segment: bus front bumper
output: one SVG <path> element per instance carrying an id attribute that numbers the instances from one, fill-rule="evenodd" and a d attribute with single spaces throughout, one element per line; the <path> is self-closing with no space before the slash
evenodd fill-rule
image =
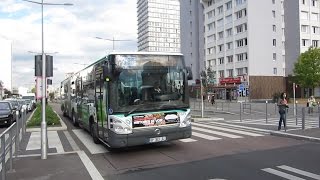
<path id="1" fill-rule="evenodd" d="M 121 148 L 125 147 L 142 145 L 165 141 L 171 141 L 181 139 L 190 138 L 192 133 L 191 128 L 191 126 L 184 127 L 182 128 L 175 126 L 162 126 L 164 127 L 156 126 L 158 127 L 138 128 L 133 129 L 133 133 L 127 135 L 123 135 L 117 134 L 111 131 L 109 131 L 109 137 L 107 141 L 110 147 L 113 148 Z"/>

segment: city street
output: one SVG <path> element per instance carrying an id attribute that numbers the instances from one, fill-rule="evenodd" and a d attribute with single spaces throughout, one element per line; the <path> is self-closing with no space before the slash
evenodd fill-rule
<path id="1" fill-rule="evenodd" d="M 320 170 L 317 165 L 319 161 L 320 144 L 286 138 L 271 136 L 262 128 L 252 128 L 244 124 L 238 125 L 221 121 L 206 121 L 193 123 L 193 135 L 191 138 L 177 141 L 134 147 L 116 151 L 110 151 L 106 146 L 94 144 L 92 139 L 88 132 L 73 126 L 69 119 L 62 117 L 59 104 L 52 104 L 53 107 L 67 125 L 67 131 L 58 131 L 49 133 L 49 145 L 49 153 L 54 153 L 63 154 L 81 150 L 84 151 L 100 175 L 105 179 L 279 179 L 279 176 L 295 176 L 303 178 L 307 175 L 315 179 L 319 178 Z M 40 154 L 40 150 L 30 150 L 31 140 L 35 132 L 26 135 L 30 137 L 29 144 L 24 144 L 27 150 L 22 154 L 29 155 Z M 57 139 L 53 139 L 51 134 L 56 134 Z M 55 145 L 50 142 L 60 142 Z"/>

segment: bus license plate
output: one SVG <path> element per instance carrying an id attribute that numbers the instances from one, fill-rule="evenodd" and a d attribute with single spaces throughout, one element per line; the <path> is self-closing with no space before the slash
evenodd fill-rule
<path id="1" fill-rule="evenodd" d="M 150 138 L 149 142 L 152 143 L 159 142 L 166 141 L 166 137 L 164 136 L 162 137 L 160 137 Z"/>

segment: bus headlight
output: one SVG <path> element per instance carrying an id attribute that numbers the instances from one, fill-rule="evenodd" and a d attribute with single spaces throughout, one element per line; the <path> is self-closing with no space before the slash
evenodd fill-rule
<path id="1" fill-rule="evenodd" d="M 120 120 L 113 120 L 112 124 L 113 126 L 114 132 L 118 134 L 128 134 L 132 133 L 132 127 L 131 129 L 130 125 L 127 124 Z"/>
<path id="2" fill-rule="evenodd" d="M 180 117 L 180 127 L 186 127 L 191 125 L 191 117 L 190 110 L 186 111 L 188 112 L 178 113 Z"/>

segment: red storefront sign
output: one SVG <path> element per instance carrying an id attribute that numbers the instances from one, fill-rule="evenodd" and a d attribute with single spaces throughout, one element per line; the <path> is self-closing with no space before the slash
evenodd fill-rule
<path id="1" fill-rule="evenodd" d="M 237 78 L 230 77 L 226 77 L 228 78 L 220 78 L 220 84 L 235 84 L 233 83 L 237 84 L 240 84 L 241 82 L 241 77 L 235 77 Z"/>

